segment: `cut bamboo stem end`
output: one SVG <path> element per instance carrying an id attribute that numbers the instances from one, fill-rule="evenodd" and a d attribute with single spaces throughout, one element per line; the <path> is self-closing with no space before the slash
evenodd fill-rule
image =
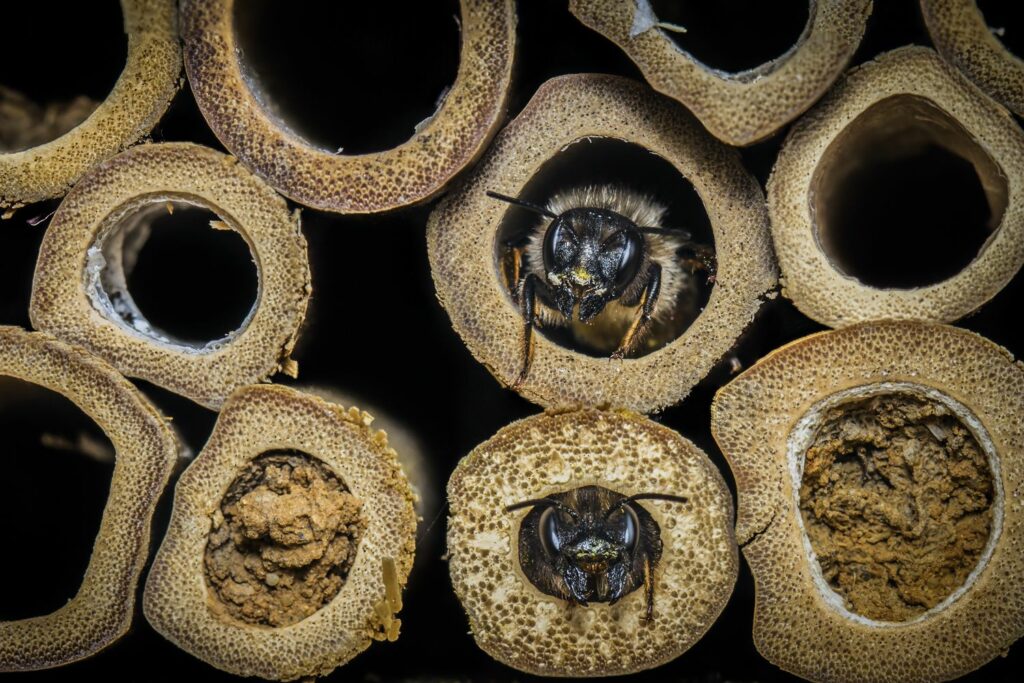
<path id="1" fill-rule="evenodd" d="M 762 656 L 785 670 L 812 681 L 905 683 L 955 679 L 1005 652 L 1024 632 L 1024 592 L 1018 579 L 1024 565 L 1024 518 L 1015 495 L 1024 485 L 1024 369 L 1005 349 L 973 333 L 946 325 L 909 321 L 868 322 L 804 338 L 775 351 L 718 392 L 712 407 L 712 431 L 734 474 L 738 489 L 737 535 L 756 584 L 754 641 Z M 846 444 L 850 476 L 843 475 L 843 452 L 839 452 L 830 487 L 850 486 L 846 500 L 857 500 L 844 521 L 832 525 L 848 538 L 830 548 L 818 546 L 823 519 L 843 514 L 842 499 L 809 512 L 805 497 L 821 475 L 811 456 Z M 919 604 L 922 594 L 950 577 L 945 569 L 925 570 L 924 589 L 908 585 L 897 594 L 878 563 L 884 563 L 894 583 L 915 576 L 907 567 L 925 560 L 952 566 L 963 548 L 969 550 L 956 586 Z M 871 489 L 888 457 L 903 459 L 916 476 Z M 911 615 L 898 617 L 862 607 L 887 601 L 906 602 Z M 855 552 L 857 569 L 842 573 L 842 557 Z M 875 420 L 868 413 L 893 411 L 900 421 Z M 902 490 L 909 505 L 883 501 L 896 490 Z M 867 442 L 863 475 L 853 456 Z M 927 485 L 919 484 L 937 468 L 952 468 Z M 837 429 L 834 417 L 852 409 L 851 421 Z M 906 514 L 915 518 L 914 528 L 894 531 Z M 972 476 L 968 456 L 982 463 Z M 884 540 L 886 524 L 892 525 L 892 544 Z M 947 499 L 938 494 L 945 485 L 955 490 Z M 926 545 L 903 552 L 898 549 L 920 542 Z M 892 515 L 873 515 L 884 506 Z M 866 534 L 855 543 L 859 528 Z"/>
<path id="2" fill-rule="evenodd" d="M 990 96 L 1019 115 L 1024 117 L 1024 59 L 1008 50 L 990 28 L 974 0 L 920 0 L 921 8 L 929 34 L 939 53 L 962 72 Z"/>
<path id="3" fill-rule="evenodd" d="M 306 242 L 300 230 L 298 214 L 289 212 L 286 202 L 263 182 L 236 163 L 236 159 L 189 142 L 138 146 L 96 167 L 69 193 L 54 216 L 44 238 L 36 268 L 30 310 L 33 326 L 84 346 L 113 363 L 125 375 L 145 379 L 215 410 L 236 387 L 265 380 L 276 371 L 289 369 L 289 357 L 306 311 L 311 289 Z M 257 268 L 258 292 L 253 306 L 241 327 L 224 337 L 204 343 L 184 342 L 152 326 L 134 303 L 125 281 L 133 250 L 144 240 L 153 211 L 173 210 L 174 201 L 199 206 L 217 214 L 222 225 L 244 237 Z M 189 277 L 188 264 L 182 264 L 182 277 Z"/>
<path id="4" fill-rule="evenodd" d="M 178 646 L 214 666 L 238 675 L 283 680 L 326 675 L 367 648 L 373 640 L 397 638 L 400 621 L 394 617 L 401 606 L 400 591 L 413 564 L 416 523 L 414 497 L 396 456 L 379 431 L 369 427 L 370 416 L 355 408 L 348 409 L 285 387 L 264 385 L 241 388 L 226 401 L 207 445 L 178 481 L 169 528 L 147 579 L 143 604 L 146 617 L 155 629 Z M 351 559 L 339 591 L 330 572 L 318 583 L 333 586 L 334 594 L 307 610 L 301 618 L 275 627 L 273 609 L 285 610 L 292 601 L 275 602 L 275 593 L 317 573 L 301 569 L 330 554 L 334 541 L 288 537 L 288 516 L 299 498 L 308 499 L 310 520 L 335 520 L 319 502 L 325 488 L 305 476 L 293 477 L 289 492 L 283 494 L 282 474 L 297 457 L 344 488 L 344 496 L 358 500 L 360 524 L 337 527 L 352 536 L 343 546 Z M 240 598 L 224 603 L 231 587 L 214 590 L 218 567 L 211 563 L 210 553 L 225 542 L 224 528 L 247 517 L 260 534 L 261 553 L 245 564 L 251 583 L 267 596 L 267 603 Z M 255 478 L 253 467 L 282 452 L 284 460 Z M 229 500 L 240 481 L 245 484 L 239 491 L 250 495 Z M 269 518 L 250 514 L 256 507 L 270 512 Z"/>
<path id="5" fill-rule="evenodd" d="M 520 670 L 538 675 L 583 677 L 627 674 L 656 667 L 679 656 L 699 640 L 717 618 L 731 594 L 738 572 L 738 554 L 732 530 L 733 501 L 719 472 L 701 450 L 679 434 L 632 412 L 589 409 L 533 416 L 503 428 L 460 462 L 447 485 L 450 510 L 447 540 L 452 584 L 469 618 L 470 629 L 478 645 L 494 659 Z M 542 591 L 527 574 L 527 562 L 545 562 L 538 557 L 523 559 L 521 528 L 534 512 L 508 507 L 579 488 L 601 486 L 623 496 L 651 493 L 685 497 L 685 501 L 643 500 L 637 504 L 653 518 L 662 547 L 661 559 L 650 564 L 654 611 L 648 622 L 645 588 L 642 584 L 613 603 L 592 600 L 584 607 Z"/>
<path id="6" fill-rule="evenodd" d="M 132 145 L 149 133 L 166 110 L 180 85 L 182 57 L 178 34 L 177 6 L 175 0 L 120 0 L 128 41 L 127 62 L 111 93 L 84 121 L 53 140 L 24 150 L 9 152 L 0 149 L 0 211 L 62 195 L 93 166 Z"/>
<path id="7" fill-rule="evenodd" d="M 1024 264 L 1024 135 L 1007 111 L 987 97 L 927 47 L 904 47 L 885 54 L 847 74 L 818 105 L 793 126 L 781 150 L 768 185 L 768 202 L 775 248 L 782 274 L 783 292 L 805 314 L 827 326 L 838 327 L 866 320 L 893 318 L 952 322 L 975 310 L 998 293 Z M 990 217 L 987 237 L 974 258 L 960 271 L 936 283 L 906 288 L 874 287 L 847 273 L 840 263 L 842 255 L 829 250 L 833 237 L 830 210 L 847 190 L 849 174 L 877 160 L 916 154 L 935 147 L 969 164 L 978 177 Z M 856 213 L 843 219 L 848 225 L 856 220 Z"/>
<path id="8" fill-rule="evenodd" d="M 754 178 L 743 168 L 734 152 L 710 136 L 678 105 L 636 82 L 613 76 L 580 74 L 555 78 L 542 85 L 520 115 L 501 132 L 481 163 L 452 194 L 442 201 L 429 219 L 427 239 L 433 278 L 439 299 L 469 349 L 502 383 L 513 386 L 523 367 L 522 344 L 523 319 L 501 272 L 495 246 L 501 242 L 499 231 L 508 212 L 519 210 L 486 195 L 489 190 L 516 197 L 549 162 L 603 140 L 623 141 L 650 153 L 651 161 L 664 160 L 696 189 L 710 222 L 718 268 L 707 306 L 680 335 L 657 350 L 635 358 L 613 359 L 591 356 L 563 346 L 539 333 L 534 335 L 534 357 L 529 374 L 517 389 L 527 398 L 545 406 L 611 404 L 646 413 L 678 402 L 725 355 L 753 318 L 776 279 L 763 195 Z M 557 189 L 577 188 L 580 182 L 568 173 L 553 179 Z"/>
<path id="9" fill-rule="evenodd" d="M 0 623 L 0 672 L 44 669 L 67 664 L 95 654 L 124 635 L 131 624 L 137 583 L 149 551 L 150 522 L 158 500 L 167 483 L 178 454 L 177 443 L 165 420 L 134 386 L 103 361 L 74 346 L 59 341 L 44 333 L 32 333 L 13 327 L 0 327 L 0 375 L 34 383 L 67 397 L 96 422 L 110 440 L 116 452 L 116 464 L 101 523 L 83 581 L 74 598 L 50 615 Z M 4 557 L 6 562 L 17 561 L 17 550 Z M 54 468 L 54 476 L 60 476 L 59 468 Z"/>
<path id="10" fill-rule="evenodd" d="M 871 0 L 810 0 L 809 22 L 796 44 L 783 55 L 756 68 L 736 73 L 728 73 L 709 67 L 678 47 L 659 23 L 648 0 L 570 0 L 570 10 L 580 21 L 618 45 L 640 69 L 646 79 L 656 90 L 683 103 L 714 136 L 732 145 L 750 145 L 772 135 L 807 109 L 825 92 L 846 66 L 856 50 L 864 33 L 871 8 Z"/>
<path id="11" fill-rule="evenodd" d="M 438 110 L 407 142 L 386 151 L 360 155 L 346 155 L 312 145 L 288 129 L 287 125 L 268 112 L 247 81 L 237 48 L 232 20 L 235 0 L 189 1 L 182 6 L 182 34 L 185 45 L 185 65 L 196 100 L 210 127 L 229 151 L 283 194 L 296 201 L 321 210 L 348 213 L 375 213 L 426 201 L 444 189 L 452 178 L 480 155 L 502 121 L 510 85 L 515 44 L 515 13 L 513 0 L 460 0 L 461 54 L 458 76 Z"/>

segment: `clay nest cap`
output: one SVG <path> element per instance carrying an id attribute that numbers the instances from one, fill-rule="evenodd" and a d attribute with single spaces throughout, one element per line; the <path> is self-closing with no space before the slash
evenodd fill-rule
<path id="1" fill-rule="evenodd" d="M 871 10 L 871 0 L 810 0 L 808 23 L 798 41 L 785 54 L 758 67 L 737 73 L 728 73 L 707 66 L 679 47 L 666 32 L 658 27 L 658 19 L 648 0 L 570 0 L 570 10 L 578 19 L 622 48 L 656 90 L 679 101 L 695 114 L 714 136 L 732 145 L 750 145 L 770 136 L 811 106 L 832 83 L 853 56 L 864 33 Z"/>
<path id="2" fill-rule="evenodd" d="M 934 681 L 963 676 L 1003 652 L 1024 633 L 1024 591 L 1018 578 L 1024 570 L 1024 517 L 1015 495 L 1024 485 L 1024 369 L 1006 350 L 971 332 L 938 324 L 881 320 L 806 337 L 772 353 L 718 392 L 712 407 L 712 430 L 737 480 L 739 509 L 736 534 L 756 581 L 754 641 L 761 654 L 781 668 L 813 681 Z M 991 516 L 988 535 L 972 540 L 980 555 L 963 585 L 932 607 L 909 619 L 880 621 L 855 613 L 825 580 L 805 531 L 807 520 L 796 506 L 803 505 L 804 457 L 810 437 L 832 438 L 821 430 L 823 414 L 873 396 L 931 402 L 938 412 L 957 422 L 959 447 L 971 440 L 987 462 L 987 482 L 961 472 L 960 485 L 987 487 Z M 933 423 L 915 446 L 954 443 L 941 423 Z M 872 554 L 888 547 L 884 538 L 861 554 L 861 574 L 871 574 Z M 944 548 L 957 548 L 964 539 L 959 528 L 939 544 Z M 965 503 L 969 498 L 964 490 L 937 504 L 937 508 Z M 874 475 L 868 474 L 855 500 L 865 501 Z M 883 562 L 917 561 L 917 556 L 896 554 Z M 880 464 L 869 451 L 879 444 L 867 439 L 869 467 Z M 867 525 L 853 512 L 847 526 Z M 910 429 L 914 425 L 897 420 L 892 429 Z M 899 508 L 891 508 L 893 520 L 903 515 Z M 908 463 L 914 448 L 903 451 Z M 864 428 L 850 425 L 848 435 Z M 930 495 L 926 489 L 911 494 Z"/>
<path id="3" fill-rule="evenodd" d="M 347 409 L 282 386 L 253 386 L 239 389 L 226 401 L 208 443 L 177 482 L 170 525 L 146 582 L 143 606 L 147 620 L 161 634 L 184 649 L 216 667 L 238 675 L 283 680 L 325 675 L 366 649 L 373 640 L 398 637 L 395 613 L 400 607 L 400 593 L 413 563 L 416 522 L 412 492 L 385 434 L 368 427 L 373 417 L 355 408 Z M 270 627 L 233 618 L 220 607 L 207 579 L 206 548 L 217 526 L 223 523 L 222 502 L 233 483 L 259 456 L 284 450 L 297 452 L 332 473 L 358 502 L 365 529 L 360 532 L 355 558 L 337 595 L 310 615 L 287 626 Z"/>
<path id="4" fill-rule="evenodd" d="M 510 424 L 461 460 L 447 485 L 450 510 L 447 543 L 452 584 L 469 618 L 471 630 L 478 645 L 497 660 L 522 671 L 549 676 L 603 676 L 625 674 L 655 667 L 679 656 L 704 634 L 721 612 L 731 594 L 738 572 L 738 557 L 731 526 L 733 511 L 731 497 L 721 476 L 702 451 L 675 432 L 632 412 L 587 409 L 573 412 L 549 412 Z M 646 604 L 643 587 L 627 594 L 613 605 L 597 601 L 570 609 L 566 601 L 542 592 L 524 575 L 517 540 L 526 510 L 507 511 L 506 506 L 592 484 L 605 487 L 623 495 L 653 492 L 686 496 L 686 503 L 646 500 L 641 503 L 659 525 L 663 551 L 654 571 L 654 610 L 652 622 L 644 622 Z"/>
<path id="5" fill-rule="evenodd" d="M 320 210 L 348 213 L 375 213 L 426 201 L 444 189 L 453 177 L 479 156 L 503 119 L 511 78 L 514 51 L 516 18 L 513 0 L 460 0 L 461 51 L 458 76 L 435 114 L 424 122 L 407 142 L 386 151 L 359 155 L 345 155 L 317 147 L 298 136 L 270 112 L 255 92 L 242 64 L 233 25 L 234 0 L 191 0 L 182 4 L 182 36 L 185 46 L 185 67 L 200 110 L 217 137 L 243 163 L 289 198 Z"/>
<path id="6" fill-rule="evenodd" d="M 305 315 L 311 289 L 307 247 L 301 231 L 298 212 L 290 212 L 284 199 L 230 156 L 190 142 L 139 145 L 93 168 L 62 201 L 42 242 L 34 276 L 30 313 L 34 326 L 81 345 L 107 359 L 126 375 L 147 380 L 215 410 L 235 388 L 264 380 L 279 370 L 295 375 L 297 366 L 289 357 Z M 172 211 L 175 203 L 200 207 L 217 215 L 210 229 L 233 230 L 245 240 L 257 269 L 258 289 L 253 306 L 239 328 L 218 339 L 201 342 L 184 341 L 151 325 L 133 301 L 126 280 L 137 254 L 148 236 L 154 212 Z M 188 277 L 187 265 L 182 263 L 182 277 Z"/>
<path id="7" fill-rule="evenodd" d="M 1019 115 L 1024 117 L 1024 59 L 1012 53 L 997 37 L 989 26 L 974 0 L 920 0 L 921 8 L 929 34 L 940 54 L 964 73 L 985 92 Z"/>
<path id="8" fill-rule="evenodd" d="M 64 606 L 48 615 L 0 623 L 0 671 L 35 670 L 63 665 L 88 657 L 117 640 L 128 631 L 132 620 L 137 582 L 149 552 L 150 524 L 156 504 L 166 485 L 179 452 L 176 440 L 159 411 L 132 385 L 105 362 L 82 349 L 59 341 L 47 334 L 27 332 L 15 327 L 0 326 L 0 374 L 36 384 L 69 398 L 102 429 L 115 449 L 116 464 L 101 522 L 86 572 L 76 595 Z M 7 549 L 4 562 L 19 562 L 19 549 Z M 28 572 L 33 560 L 23 557 Z M 54 468 L 54 476 L 60 476 L 60 468 Z"/>
<path id="9" fill-rule="evenodd" d="M 128 42 L 128 52 L 125 67 L 107 98 L 82 122 L 54 140 L 25 150 L 7 153 L 0 150 L 0 209 L 18 206 L 62 195 L 95 164 L 116 154 L 148 134 L 166 110 L 179 87 L 182 57 L 178 34 L 176 1 L 172 0 L 120 0 Z"/>
<path id="10" fill-rule="evenodd" d="M 707 306 L 683 333 L 659 349 L 636 358 L 612 361 L 607 357 L 593 357 L 565 347 L 536 333 L 534 361 L 519 393 L 544 406 L 613 404 L 646 413 L 677 403 L 729 351 L 777 280 L 763 196 L 755 179 L 742 166 L 736 153 L 709 136 L 678 104 L 633 81 L 619 77 L 594 74 L 577 74 L 551 79 L 541 86 L 521 113 L 496 138 L 484 159 L 455 191 L 443 200 L 429 218 L 427 235 L 429 255 L 437 295 L 467 347 L 503 384 L 511 385 L 521 371 L 523 318 L 499 272 L 495 251 L 499 228 L 507 212 L 520 210 L 485 195 L 488 190 L 516 197 L 544 165 L 572 144 L 605 138 L 635 144 L 670 163 L 696 190 L 710 220 L 718 271 Z M 558 179 L 566 188 L 576 185 L 572 177 Z"/>
<path id="11" fill-rule="evenodd" d="M 904 46 L 850 71 L 819 104 L 791 127 L 768 183 L 768 202 L 774 242 L 782 275 L 783 292 L 806 315 L 828 326 L 838 327 L 866 320 L 892 318 L 952 322 L 972 312 L 997 294 L 1024 264 L 1024 135 L 1006 110 L 986 96 L 929 48 Z M 966 161 L 977 174 L 990 213 L 989 234 L 975 257 L 961 270 L 937 283 L 909 288 L 883 288 L 869 285 L 843 271 L 826 247 L 830 241 L 828 209 L 844 191 L 844 182 L 873 144 L 879 156 L 900 154 L 901 144 L 912 154 L 930 144 Z M 885 136 L 895 129 L 903 134 Z"/>

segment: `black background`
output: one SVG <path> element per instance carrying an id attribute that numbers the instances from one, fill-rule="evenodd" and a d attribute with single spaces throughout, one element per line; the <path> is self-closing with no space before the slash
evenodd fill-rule
<path id="1" fill-rule="evenodd" d="M 311 310 L 297 352 L 301 384 L 333 386 L 381 408 L 417 436 L 430 463 L 437 500 L 457 460 L 504 425 L 540 410 L 501 386 L 468 354 L 433 295 L 423 229 L 433 203 L 376 217 L 345 217 L 304 209 L 302 226 L 309 242 L 314 288 Z M 266 65 L 268 88 L 277 69 L 301 125 L 351 151 L 383 148 L 410 135 L 410 126 L 431 112 L 439 89 L 455 77 L 456 31 L 451 1 L 432 19 L 390 4 L 385 9 L 322 8 L 288 22 L 276 14 L 283 36 L 256 25 L 249 39 L 258 64 Z M 89 421 L 58 400 L 8 398 L 1 401 L 0 491 L 0 619 L 18 618 L 51 612 L 74 594 L 98 526 L 110 473 L 109 466 L 39 446 L 39 432 L 77 433 Z M 496 663 L 474 645 L 443 562 L 444 508 L 428 512 L 420 530 L 417 565 L 405 594 L 402 636 L 395 644 L 376 644 L 330 677 L 334 680 L 392 680 L 441 677 L 480 680 L 524 680 L 532 678 Z M 108 93 L 123 63 L 125 46 L 116 2 L 38 4 L 44 7 L 4 8 L 5 27 L 0 44 L 0 83 L 23 90 L 40 101 Z M 130 285 L 143 310 L 180 334 L 209 335 L 210 324 L 241 318 L 255 294 L 254 269 L 240 254 L 237 238 L 196 226 L 153 238 Z M 515 116 L 542 82 L 553 75 L 585 71 L 614 73 L 640 79 L 639 72 L 616 47 L 574 20 L 561 2 L 520 1 L 517 70 L 508 115 Z M 755 681 L 795 680 L 759 657 L 752 643 L 753 581 L 744 563 L 731 602 L 705 637 L 676 661 L 632 680 Z M 171 645 L 149 627 L 137 606 L 132 632 L 96 657 L 58 670 L 11 676 L 21 680 L 76 679 L 92 675 L 120 680 L 215 680 L 229 677 Z M 679 20 L 690 28 L 688 47 L 714 67 L 751 66 L 778 55 L 801 30 L 801 1 L 789 0 L 794 14 L 755 16 L 734 10 L 715 17 L 692 14 Z M 55 210 L 57 201 L 23 208 L 0 225 L 0 323 L 26 326 L 33 264 L 47 223 L 29 224 Z M 767 304 L 735 351 L 744 368 L 786 342 L 822 329 L 781 297 Z M 913 0 L 880 0 L 853 64 L 906 43 L 931 44 Z M 708 431 L 712 394 L 731 377 L 723 363 L 680 404 L 654 417 L 703 447 L 733 487 L 728 468 Z M 904 194 L 862 198 L 872 206 L 874 250 L 905 250 L 905 259 L 922 266 L 950 257 L 943 238 L 894 245 L 886 240 L 887 226 L 901 226 L 921 210 Z M 1024 340 L 1014 327 L 1024 292 L 1020 274 L 983 309 L 959 323 L 1020 354 Z M 137 382 L 172 420 L 191 449 L 201 450 L 216 414 L 144 382 Z M 152 135 L 154 141 L 190 140 L 223 149 L 207 127 L 186 85 Z M 764 185 L 785 132 L 741 152 L 744 164 Z M 1019 680 L 1020 646 L 964 680 Z M 939 175 L 926 193 L 957 203 L 966 192 L 958 175 L 947 181 Z M 154 548 L 166 525 L 171 496 L 168 487 L 154 523 Z M 14 555 L 39 559 L 29 564 L 5 561 Z M 279 3 L 288 11 L 303 12 L 303 3 Z M 415 64 L 420 73 L 402 76 L 403 65 Z M 305 76 L 292 72 L 304 63 L 311 64 Z M 378 50 L 378 59 L 365 59 L 365 50 Z M 904 168 L 893 182 L 910 178 Z M 871 189 L 883 194 L 889 183 Z"/>

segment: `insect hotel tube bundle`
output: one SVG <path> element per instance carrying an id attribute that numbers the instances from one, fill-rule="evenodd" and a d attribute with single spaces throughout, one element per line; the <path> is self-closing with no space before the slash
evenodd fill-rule
<path id="1" fill-rule="evenodd" d="M 713 624 L 731 594 L 739 566 L 732 526 L 732 499 L 720 474 L 700 449 L 673 431 L 632 413 L 588 409 L 542 414 L 508 425 L 461 460 L 448 484 L 449 511 L 448 546 L 450 575 L 477 644 L 495 659 L 528 673 L 552 676 L 582 676 L 626 674 L 658 666 L 682 654 Z"/>
<path id="2" fill-rule="evenodd" d="M 132 620 L 136 586 L 149 550 L 150 524 L 156 504 L 168 481 L 178 454 L 177 442 L 162 416 L 133 386 L 106 363 L 83 350 L 57 340 L 46 334 L 0 325 L 0 381 L 11 378 L 43 387 L 70 399 L 101 428 L 115 450 L 116 465 L 102 519 L 85 574 L 75 596 L 57 610 L 45 615 L 12 621 L 0 621 L 0 671 L 20 671 L 50 668 L 89 657 L 114 642 L 127 632 Z M 18 561 L 19 551 L 12 549 L 5 562 Z M 61 468 L 53 467 L 53 477 L 61 476 Z M 21 558 L 29 567 L 37 558 Z"/>
<path id="3" fill-rule="evenodd" d="M 819 104 L 793 126 L 781 150 L 767 188 L 774 243 L 782 274 L 783 292 L 805 314 L 832 328 L 870 319 L 905 318 L 952 322 L 975 310 L 998 293 L 1024 262 L 1024 134 L 1009 114 L 926 47 L 904 47 L 885 54 L 847 74 Z M 912 204 L 889 212 L 907 219 L 902 223 L 870 214 L 884 189 L 871 179 L 877 174 L 896 186 L 912 187 L 917 177 L 934 178 L 935 188 L 924 188 L 904 199 Z M 916 164 L 913 171 L 899 178 L 901 164 Z M 935 194 L 956 198 L 943 209 Z M 917 243 L 909 243 L 904 234 L 913 235 Z M 918 213 L 931 210 L 926 219 Z"/>
<path id="4" fill-rule="evenodd" d="M 177 26 L 177 9 L 175 0 L 122 0 L 120 4 L 127 36 L 127 61 L 114 87 L 103 101 L 97 103 L 81 97 L 64 105 L 33 102 L 0 83 L 0 198 L 0 213 L 31 203 L 61 196 L 94 165 L 114 155 L 147 135 L 167 109 L 180 84 L 182 58 Z M 10 24 L 10 32 L 26 30 Z M 2 139 L 8 139 L 11 148 L 5 149 Z M 45 120 L 41 125 L 37 117 L 45 112 Z"/>
<path id="5" fill-rule="evenodd" d="M 1018 495 L 1024 482 L 1024 371 L 1004 349 L 971 332 L 931 323 L 887 321 L 865 323 L 808 337 L 773 352 L 720 391 L 712 407 L 712 430 L 739 483 L 737 537 L 756 580 L 754 639 L 760 653 L 779 667 L 812 681 L 877 681 L 900 682 L 945 680 L 966 674 L 1002 653 L 1024 633 L 1024 599 L 1020 582 L 1024 529 Z"/>
<path id="6" fill-rule="evenodd" d="M 94 168 L 62 202 L 48 229 L 37 261 L 30 312 L 34 326 L 86 347 L 109 360 L 125 375 L 142 378 L 216 409 L 236 387 L 264 380 L 279 370 L 294 373 L 296 369 L 289 357 L 304 316 L 311 290 L 306 242 L 301 232 L 297 213 L 290 212 L 284 200 L 232 158 L 190 142 L 138 146 Z M 239 328 L 218 339 L 195 342 L 179 339 L 151 324 L 132 298 L 126 281 L 158 215 L 173 211 L 198 207 L 217 214 L 209 229 L 232 230 L 244 239 L 257 270 L 258 290 L 252 307 Z"/>
<path id="7" fill-rule="evenodd" d="M 143 607 L 148 622 L 172 642 L 214 666 L 238 675 L 283 680 L 325 675 L 367 648 L 372 641 L 398 638 L 402 590 L 413 562 L 416 522 L 413 494 L 385 434 L 369 427 L 372 417 L 356 408 L 348 409 L 286 387 L 264 385 L 241 388 L 226 401 L 208 444 L 178 480 L 170 525 L 147 579 Z"/>
<path id="8" fill-rule="evenodd" d="M 796 41 L 785 53 L 758 66 L 732 73 L 705 64 L 686 49 L 688 27 L 664 20 L 676 13 L 701 15 L 702 9 L 673 6 L 683 4 L 650 0 L 571 0 L 569 8 L 580 21 L 618 45 L 639 68 L 652 87 L 684 104 L 714 136 L 732 145 L 749 145 L 769 137 L 801 114 L 825 92 L 851 59 L 863 36 L 872 5 L 871 0 L 809 0 L 806 26 Z M 731 21 L 742 22 L 750 19 L 731 17 Z"/>
<path id="9" fill-rule="evenodd" d="M 646 413 L 678 402 L 733 345 L 776 280 L 761 190 L 731 151 L 708 135 L 676 104 L 630 80 L 603 75 L 579 74 L 551 79 L 540 88 L 521 114 L 501 132 L 475 171 L 430 214 L 427 237 L 432 273 L 438 297 L 469 350 L 501 381 L 542 406 L 609 403 Z M 608 233 L 601 248 L 609 257 L 629 251 L 609 244 L 613 225 L 663 218 L 658 200 L 630 187 L 628 175 L 655 179 L 668 198 L 695 192 L 700 215 L 711 225 L 706 237 L 689 234 L 694 225 L 636 226 L 630 229 L 645 255 L 633 270 L 639 279 L 616 293 L 623 266 L 606 283 L 620 298 L 607 304 L 612 294 L 590 297 L 597 284 L 585 282 L 574 310 L 559 305 L 556 279 L 594 277 L 582 263 L 563 274 L 551 270 L 541 279 L 536 254 L 554 246 L 543 232 L 543 224 L 555 225 L 552 208 L 590 209 L 598 226 Z M 640 346 L 637 357 L 607 359 L 638 325 L 659 292 L 649 275 L 652 256 L 657 256 L 663 284 L 671 278 L 693 284 L 667 288 L 691 295 L 676 297 L 681 306 L 664 317 L 693 320 L 686 329 L 669 328 L 653 348 Z M 601 299 L 606 317 L 630 303 L 608 350 L 586 353 L 576 344 L 560 344 L 549 338 L 547 328 L 567 311 L 544 313 L 535 307 L 565 308 L 583 322 L 590 299 Z M 600 178 L 585 169 L 600 165 L 587 149 L 609 152 L 626 163 L 604 164 L 603 169 L 625 168 L 624 178 Z M 525 285 L 509 274 L 530 272 L 548 294 L 533 302 Z M 683 310 L 712 281 L 711 292 L 704 309 Z M 528 304 L 544 327 L 527 330 Z M 578 243 L 586 229 L 571 221 L 570 226 Z M 511 245 L 526 243 L 517 266 Z M 535 231 L 532 238 L 524 239 L 524 230 L 516 225 Z M 668 294 L 659 305 L 672 309 Z"/>
<path id="10" fill-rule="evenodd" d="M 185 65 L 194 95 L 208 123 L 223 144 L 245 164 L 287 197 L 319 210 L 349 213 L 374 213 L 420 203 L 441 192 L 454 176 L 481 154 L 502 121 L 510 85 L 515 44 L 516 15 L 513 0 L 460 0 L 457 22 L 462 34 L 459 72 L 449 91 L 442 93 L 437 110 L 419 125 L 406 142 L 390 149 L 363 154 L 345 154 L 344 149 L 327 149 L 300 136 L 280 114 L 280 106 L 266 93 L 259 74 L 254 73 L 238 46 L 245 41 L 239 30 L 251 30 L 241 16 L 244 3 L 233 0 L 195 0 L 182 4 L 182 35 L 185 46 Z M 310 11 L 304 5 L 288 7 L 289 12 Z"/>

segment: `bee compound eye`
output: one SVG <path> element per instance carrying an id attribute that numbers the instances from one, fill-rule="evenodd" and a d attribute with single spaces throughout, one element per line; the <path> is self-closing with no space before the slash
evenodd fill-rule
<path id="1" fill-rule="evenodd" d="M 544 238 L 543 259 L 546 270 L 561 269 L 567 267 L 572 261 L 578 249 L 577 238 L 565 219 L 559 217 L 554 220 L 548 228 Z"/>
<path id="2" fill-rule="evenodd" d="M 560 534 L 561 526 L 558 519 L 558 513 L 554 507 L 548 507 L 542 512 L 538 523 L 540 539 L 545 551 L 551 556 L 556 556 L 560 552 L 562 545 Z"/>
<path id="3" fill-rule="evenodd" d="M 610 527 L 618 542 L 632 553 L 637 544 L 640 524 L 638 516 L 632 505 L 627 503 L 622 505 L 608 517 Z"/>
<path id="4" fill-rule="evenodd" d="M 604 249 L 610 251 L 619 250 L 619 256 L 614 274 L 613 288 L 620 292 L 632 282 L 638 273 L 642 262 L 643 254 L 643 237 L 634 230 L 624 230 L 612 236 L 604 245 Z"/>

